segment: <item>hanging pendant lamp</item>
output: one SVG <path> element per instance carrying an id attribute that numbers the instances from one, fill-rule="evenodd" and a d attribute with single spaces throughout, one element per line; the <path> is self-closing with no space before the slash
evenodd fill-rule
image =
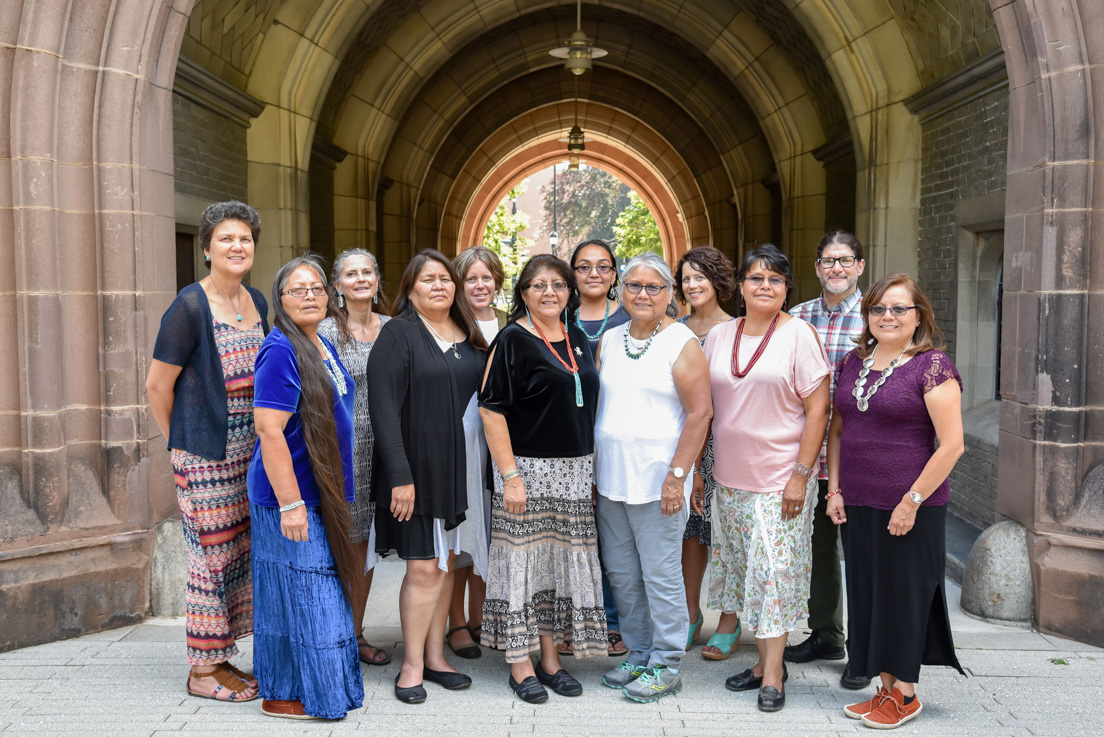
<path id="1" fill-rule="evenodd" d="M 581 8 L 582 0 L 578 0 L 577 7 L 577 28 L 565 42 L 565 46 L 554 49 L 549 52 L 553 57 L 565 59 L 564 68 L 574 75 L 580 75 L 593 68 L 592 60 L 606 56 L 608 52 L 604 50 L 591 45 L 591 41 L 581 29 Z"/>

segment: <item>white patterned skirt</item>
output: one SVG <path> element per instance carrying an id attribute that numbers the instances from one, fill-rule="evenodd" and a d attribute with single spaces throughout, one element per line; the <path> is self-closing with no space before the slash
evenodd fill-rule
<path id="1" fill-rule="evenodd" d="M 573 640 L 576 657 L 606 656 L 608 647 L 596 528 L 591 492 L 593 460 L 591 455 L 574 458 L 514 458 L 526 491 L 526 511 L 514 516 L 503 509 L 503 486 L 497 465 L 494 469 L 495 487 L 492 498 L 491 535 L 481 644 L 506 651 L 506 662 L 521 662 L 540 648 L 539 636 L 552 636 L 557 645 L 566 640 Z"/>

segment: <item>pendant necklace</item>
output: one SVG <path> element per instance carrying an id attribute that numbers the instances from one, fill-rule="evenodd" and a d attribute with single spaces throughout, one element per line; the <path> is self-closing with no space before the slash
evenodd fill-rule
<path id="1" fill-rule="evenodd" d="M 233 304 L 220 290 L 212 277 L 210 280 L 212 286 L 216 291 L 232 309 L 236 315 L 237 321 L 240 322 L 243 320 L 243 316 L 238 308 L 235 308 Z M 238 293 L 240 302 L 240 284 Z"/>
<path id="2" fill-rule="evenodd" d="M 855 382 L 855 387 L 851 394 L 856 398 L 859 411 L 864 412 L 868 409 L 870 400 L 889 377 L 900 363 L 912 343 L 911 339 L 898 357 L 891 361 L 887 368 L 882 371 L 880 375 L 863 396 L 863 388 L 867 382 L 867 377 L 873 365 L 878 346 L 876 345 L 870 356 L 864 361 L 858 377 Z"/>
<path id="3" fill-rule="evenodd" d="M 738 366 L 739 348 L 746 317 L 738 322 L 737 329 L 731 356 L 731 371 L 734 377 L 743 378 L 748 374 L 764 352 L 777 326 L 781 313 L 777 313 L 771 322 L 759 346 L 753 354 L 751 359 L 746 368 L 741 371 Z"/>
<path id="4" fill-rule="evenodd" d="M 593 336 L 588 333 L 581 323 L 580 317 L 581 307 L 576 313 L 576 317 L 575 321 L 577 326 L 583 333 L 586 338 L 591 341 L 596 341 L 600 339 L 607 325 L 610 313 L 610 301 L 607 297 L 605 308 L 605 314 L 597 333 Z"/>
<path id="5" fill-rule="evenodd" d="M 579 375 L 579 370 L 570 342 L 565 323 L 559 323 L 562 329 L 564 338 L 566 342 L 568 355 L 571 361 L 570 365 L 562 359 L 558 353 L 554 350 L 550 342 L 538 326 L 532 320 L 527 308 L 526 314 L 529 324 L 537 333 L 551 353 L 563 367 L 567 371 L 573 375 L 575 388 L 575 398 L 576 406 L 580 408 L 584 406 L 581 382 Z"/>
<path id="6" fill-rule="evenodd" d="M 335 359 L 325 344 L 321 343 L 322 352 L 324 357 L 324 363 L 334 383 L 339 396 L 344 397 L 347 392 L 347 388 L 344 376 L 341 371 L 337 368 Z"/>
<path id="7" fill-rule="evenodd" d="M 419 313 L 419 316 L 437 339 L 444 343 L 450 343 L 450 342 L 441 337 L 425 317 Z M 450 345 L 453 354 L 456 359 L 461 359 L 461 355 L 457 347 L 457 342 L 455 339 L 455 326 L 453 326 L 452 333 L 453 340 Z"/>
<path id="8" fill-rule="evenodd" d="M 661 318 L 650 336 L 645 343 L 643 347 L 639 352 L 634 354 L 629 348 L 630 329 L 631 323 L 627 324 L 623 339 L 624 351 L 629 358 L 633 360 L 639 360 L 648 350 L 663 323 L 663 318 Z"/>

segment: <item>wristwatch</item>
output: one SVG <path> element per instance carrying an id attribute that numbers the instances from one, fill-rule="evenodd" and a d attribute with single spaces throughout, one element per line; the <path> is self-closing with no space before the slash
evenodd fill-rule
<path id="1" fill-rule="evenodd" d="M 680 479 L 684 478 L 686 474 L 685 470 L 681 467 L 669 467 L 669 471 L 675 478 Z"/>
<path id="2" fill-rule="evenodd" d="M 924 502 L 924 497 L 918 492 L 914 490 L 910 489 L 908 494 L 912 502 L 919 505 Z"/>

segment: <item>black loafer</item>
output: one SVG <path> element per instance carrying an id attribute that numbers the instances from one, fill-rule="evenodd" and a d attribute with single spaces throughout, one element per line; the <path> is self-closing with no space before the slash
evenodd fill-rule
<path id="1" fill-rule="evenodd" d="M 535 670 L 536 677 L 540 683 L 550 688 L 559 695 L 563 696 L 572 697 L 581 695 L 583 691 L 582 685 L 564 669 L 561 669 L 555 673 L 550 675 L 544 672 L 539 663 L 536 663 Z"/>
<path id="2" fill-rule="evenodd" d="M 538 680 L 533 676 L 526 677 L 521 683 L 516 682 L 511 675 L 509 678 L 509 684 L 511 688 L 523 701 L 533 704 L 546 702 L 548 698 L 548 693 Z"/>
<path id="3" fill-rule="evenodd" d="M 762 684 L 762 677 L 756 677 L 751 669 L 747 669 L 725 680 L 725 686 L 728 690 L 740 692 L 741 691 L 755 690 L 761 688 Z M 783 684 L 788 680 L 788 670 L 784 664 Z"/>
<path id="4" fill-rule="evenodd" d="M 784 660 L 796 663 L 806 663 L 817 659 L 830 660 L 842 660 L 846 655 L 844 648 L 830 645 L 816 632 L 812 632 L 806 640 L 796 645 L 788 646 L 784 649 Z"/>
<path id="5" fill-rule="evenodd" d="M 472 685 L 472 680 L 469 676 L 457 672 L 435 671 L 423 666 L 423 679 L 437 684 L 448 690 L 459 690 L 467 688 Z"/>
<path id="6" fill-rule="evenodd" d="M 395 678 L 395 694 L 396 698 L 404 703 L 411 704 L 425 703 L 427 696 L 426 692 L 422 684 L 411 687 L 401 687 L 398 685 L 399 675 L 397 674 Z"/>
<path id="7" fill-rule="evenodd" d="M 840 684 L 842 688 L 850 690 L 864 690 L 871 684 L 871 678 L 863 676 L 850 674 L 849 665 L 845 668 L 840 680 Z"/>
<path id="8" fill-rule="evenodd" d="M 772 686 L 767 686 L 760 689 L 758 697 L 758 710 L 765 712 L 776 712 L 782 710 L 785 704 L 785 694 Z"/>

